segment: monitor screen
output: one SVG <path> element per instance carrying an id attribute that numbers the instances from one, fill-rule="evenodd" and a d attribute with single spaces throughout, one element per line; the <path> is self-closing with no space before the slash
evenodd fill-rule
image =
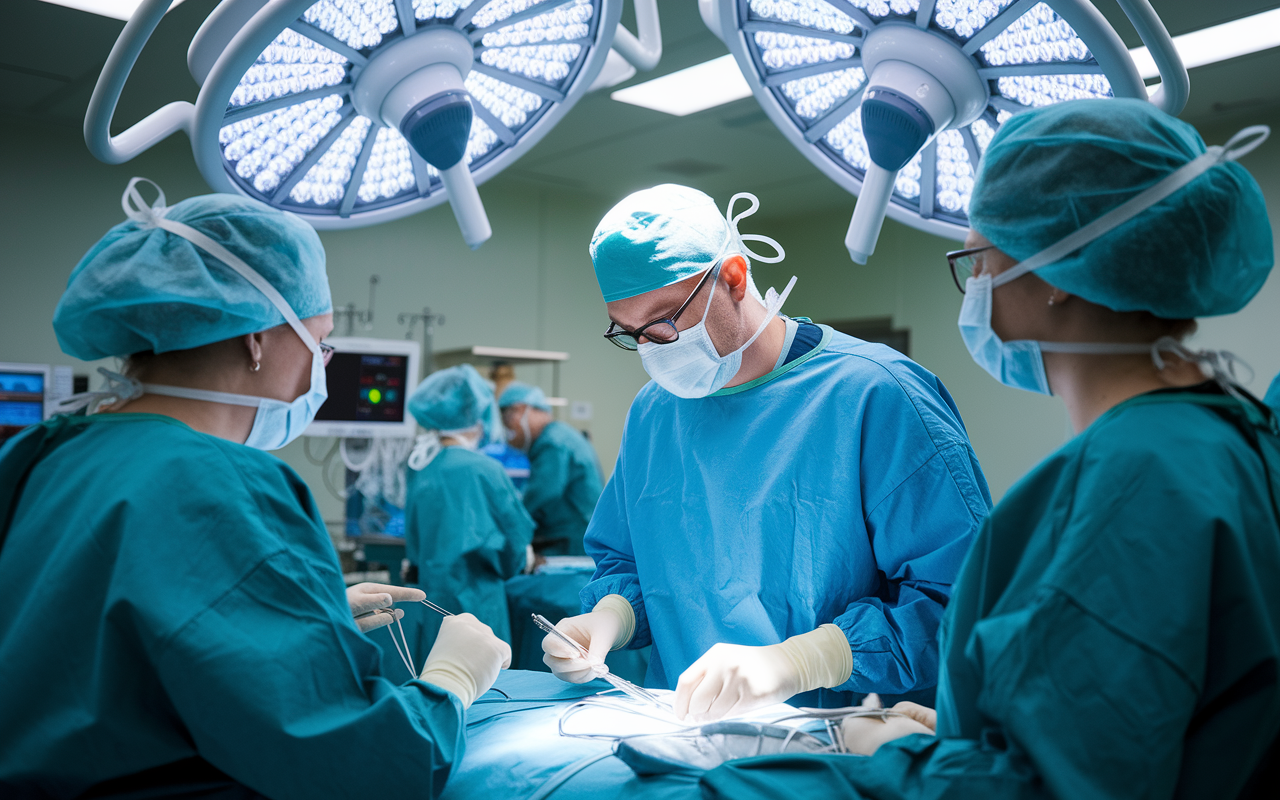
<path id="1" fill-rule="evenodd" d="M 0 373 L 0 444 L 26 427 L 43 421 L 47 375 L 45 372 L 30 372 L 19 370 L 2 369 Z"/>
<path id="2" fill-rule="evenodd" d="M 348 352 L 337 351 L 326 368 L 327 376 L 328 398 L 318 411 L 316 422 L 401 423 L 405 421 L 409 362 L 408 355 Z"/>

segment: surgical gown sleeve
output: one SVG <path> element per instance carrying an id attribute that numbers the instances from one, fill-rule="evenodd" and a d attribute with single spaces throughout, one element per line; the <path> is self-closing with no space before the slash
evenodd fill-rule
<path id="1" fill-rule="evenodd" d="M 627 646 L 633 648 L 645 647 L 652 643 L 640 581 L 637 572 L 628 516 L 623 502 L 625 482 L 621 451 L 618 464 L 603 491 L 592 516 L 584 542 L 586 553 L 597 563 L 594 579 L 582 590 L 581 597 L 583 613 L 588 612 L 604 597 L 611 594 L 621 595 L 629 602 L 635 613 L 635 630 Z M 626 450 L 630 419 L 623 433 L 622 453 Z"/>
<path id="2" fill-rule="evenodd" d="M 872 387 L 868 416 L 875 415 L 876 427 L 864 431 L 862 457 L 866 527 L 881 584 L 878 591 L 851 603 L 834 620 L 850 643 L 854 665 L 849 680 L 836 690 L 897 695 L 936 685 L 938 669 L 937 631 L 956 575 L 990 506 L 986 485 L 948 394 L 932 376 L 917 368 L 894 370 L 895 383 Z M 891 476 L 888 482 L 877 480 L 881 476 Z"/>
<path id="3" fill-rule="evenodd" d="M 434 797 L 442 791 L 452 763 L 460 759 L 464 748 L 461 704 L 456 697 L 430 684 L 414 680 L 399 687 L 377 674 L 378 653 L 348 620 L 335 619 L 331 596 L 336 574 L 326 579 L 305 559 L 284 550 L 266 560 L 215 603 L 190 621 L 162 648 L 157 661 L 158 676 L 201 757 L 260 792 L 274 798 L 365 795 L 402 796 L 407 787 L 420 786 L 420 797 Z"/>
<path id="4" fill-rule="evenodd" d="M 486 491 L 492 514 L 499 527 L 506 535 L 505 544 L 498 556 L 502 578 L 508 579 L 521 573 L 526 566 L 527 548 L 533 537 L 534 523 L 512 483 L 502 470 L 488 470 L 485 476 Z"/>

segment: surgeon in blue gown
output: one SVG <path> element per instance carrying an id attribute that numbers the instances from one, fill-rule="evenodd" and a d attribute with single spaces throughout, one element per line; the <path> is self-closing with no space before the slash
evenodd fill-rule
<path id="1" fill-rule="evenodd" d="M 85 360 L 125 356 L 124 375 L 111 374 L 106 392 L 82 398 L 96 413 L 57 417 L 8 441 L 0 457 L 0 798 L 130 797 L 275 798 L 436 796 L 463 752 L 464 709 L 492 684 L 511 651 L 469 614 L 449 619 L 418 680 L 380 675 L 380 651 L 362 632 L 394 620 L 393 602 L 421 599 L 418 590 L 364 584 L 346 590 L 335 552 L 311 493 L 293 469 L 265 451 L 282 447 L 305 428 L 326 396 L 323 337 L 332 329 L 330 296 L 320 239 L 305 221 L 250 199 L 222 194 L 191 198 L 171 207 L 144 201 L 134 182 L 124 196 L 130 219 L 110 230 L 76 266 L 55 312 L 53 325 L 64 353 Z"/>
<path id="2" fill-rule="evenodd" d="M 695 719 L 716 719 L 789 698 L 800 704 L 844 705 L 869 692 L 928 696 L 937 681 L 937 628 L 959 566 L 990 506 L 989 494 L 958 412 L 936 376 L 894 350 L 777 313 L 786 295 L 759 296 L 751 279 L 748 257 L 771 261 L 748 250 L 743 240 L 773 241 L 737 231 L 738 221 L 757 205 L 738 215 L 722 214 L 709 196 L 688 187 L 664 185 L 632 194 L 602 218 L 589 248 L 612 323 L 605 337 L 638 354 L 651 379 L 630 406 L 617 465 L 588 527 L 585 549 L 598 563 L 594 578 L 581 594 L 585 614 L 562 621 L 558 626 L 590 649 L 592 662 L 614 647 L 653 645 L 646 685 L 674 689 L 676 714 Z M 593 676 L 592 664 L 548 636 L 545 660 L 557 674 L 572 682 Z"/>
<path id="3" fill-rule="evenodd" d="M 494 393 L 470 364 L 437 371 L 422 381 L 409 398 L 408 409 L 426 431 L 409 457 L 406 514 L 406 554 L 415 583 L 433 602 L 451 611 L 467 611 L 491 627 L 496 635 L 510 642 L 510 626 L 504 581 L 521 573 L 529 563 L 534 524 L 501 464 L 477 450 L 487 437 L 486 423 L 500 436 Z M 410 612 L 411 646 L 419 662 L 431 646 L 441 622 L 440 616 L 421 607 Z"/>
<path id="4" fill-rule="evenodd" d="M 1231 161 L 1247 149 L 1251 135 L 1210 152 L 1194 129 L 1142 100 L 1087 100 L 1020 113 L 1001 126 L 979 166 L 970 212 L 969 261 L 959 327 L 976 361 L 1005 385 L 1061 397 L 1077 435 L 1019 481 L 993 510 L 957 582 L 942 634 L 943 669 L 936 710 L 901 704 L 908 717 L 846 722 L 844 738 L 854 756 L 762 758 L 725 765 L 702 779 L 707 797 L 747 800 L 781 797 L 882 798 L 1257 798 L 1280 795 L 1280 419 L 1233 380 L 1223 353 L 1191 350 L 1181 343 L 1201 316 L 1234 313 L 1255 297 L 1274 264 L 1273 240 L 1262 193 L 1248 171 Z"/>
<path id="5" fill-rule="evenodd" d="M 504 390 L 499 400 L 502 418 L 512 444 L 528 453 L 530 462 L 530 474 L 522 500 L 536 524 L 534 546 L 540 554 L 581 555 L 585 553 L 583 542 L 585 532 L 603 488 L 600 469 L 593 446 L 582 433 L 565 423 L 552 419 L 550 406 L 541 388 L 513 381 Z"/>

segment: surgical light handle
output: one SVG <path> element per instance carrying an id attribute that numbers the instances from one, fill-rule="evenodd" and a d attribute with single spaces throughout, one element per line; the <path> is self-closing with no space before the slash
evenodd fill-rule
<path id="1" fill-rule="evenodd" d="M 194 127 L 195 105 L 185 101 L 174 102 L 163 106 L 117 136 L 111 136 L 110 127 L 120 95 L 141 51 L 173 0 L 144 0 L 126 24 L 110 52 L 89 103 L 84 124 L 85 141 L 92 154 L 102 162 L 116 164 L 127 162 L 177 131 L 185 131 L 190 138 Z"/>
<path id="2" fill-rule="evenodd" d="M 1116 0 L 1147 48 L 1160 74 L 1159 88 L 1149 100 L 1167 114 L 1177 116 L 1185 106 L 1189 96 L 1189 75 L 1166 27 L 1152 7 L 1149 0 Z"/>

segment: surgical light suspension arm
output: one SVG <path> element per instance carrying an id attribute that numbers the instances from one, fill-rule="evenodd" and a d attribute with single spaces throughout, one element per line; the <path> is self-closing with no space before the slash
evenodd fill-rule
<path id="1" fill-rule="evenodd" d="M 91 97 L 84 123 L 85 141 L 92 154 L 100 161 L 111 164 L 125 163 L 175 132 L 184 131 L 190 136 L 193 128 L 195 106 L 184 101 L 170 103 L 157 110 L 117 136 L 110 136 L 110 126 L 120 95 L 140 52 L 169 7 L 171 0 L 143 0 L 125 27 L 110 53 Z"/>
<path id="2" fill-rule="evenodd" d="M 651 71 L 660 61 L 662 54 L 662 43 L 657 0 L 633 0 L 633 6 L 635 11 L 638 36 L 632 34 L 620 23 L 618 24 L 612 48 L 639 71 Z"/>
<path id="3" fill-rule="evenodd" d="M 1189 96 L 1189 75 L 1164 24 L 1147 0 L 1117 0 L 1147 48 L 1159 71 L 1161 80 L 1158 90 L 1150 99 L 1160 109 L 1171 115 L 1177 116 L 1185 106 Z"/>

